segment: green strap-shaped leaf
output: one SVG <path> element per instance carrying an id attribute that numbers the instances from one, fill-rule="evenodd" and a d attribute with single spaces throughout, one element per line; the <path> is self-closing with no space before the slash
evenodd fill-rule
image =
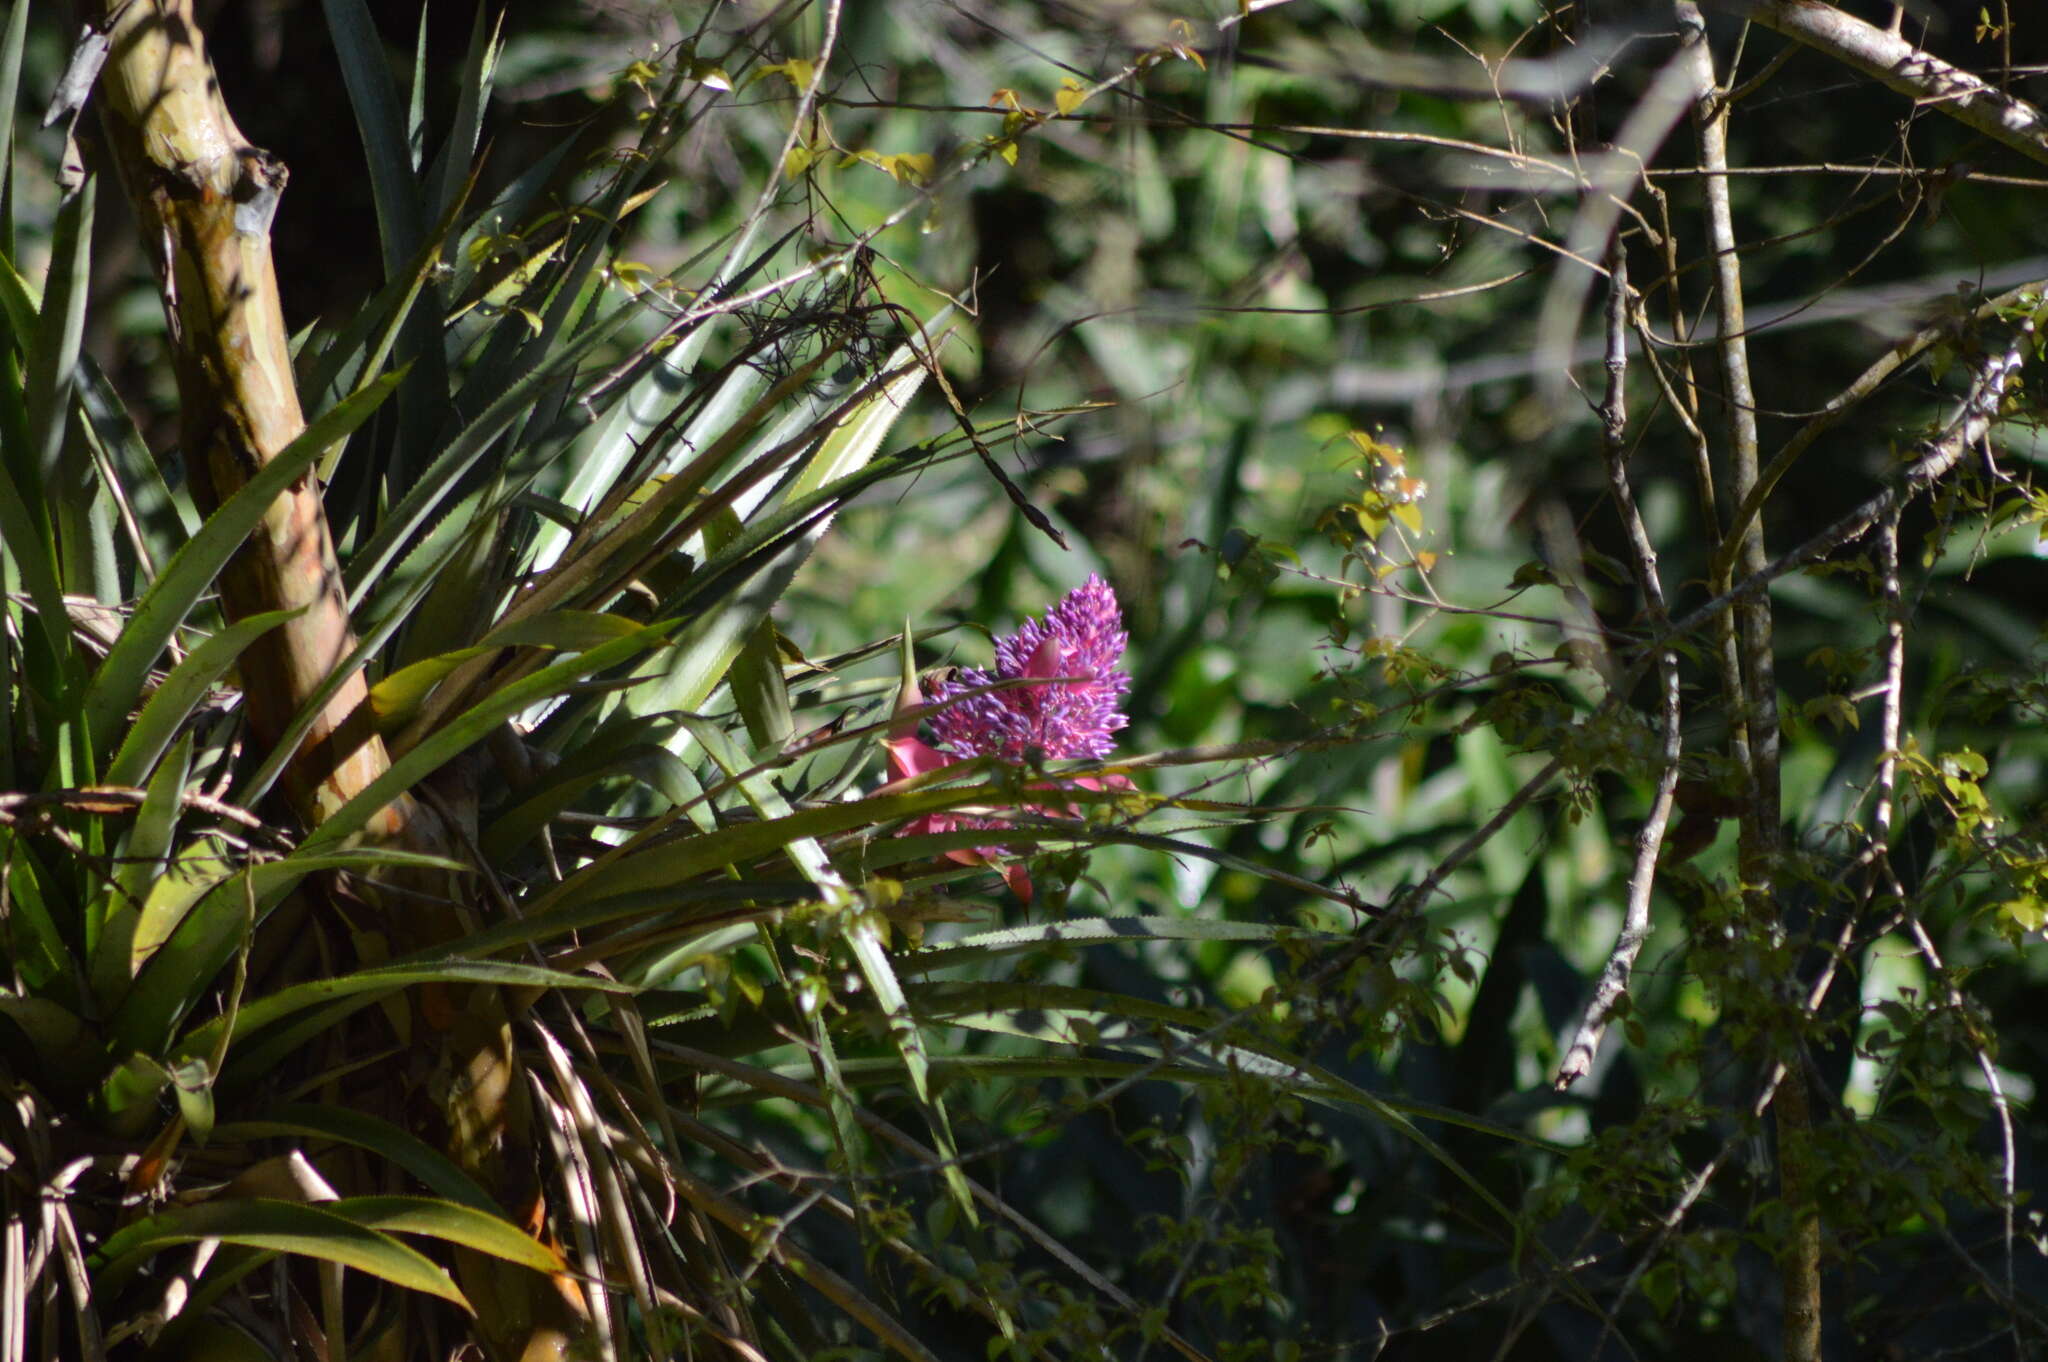
<path id="1" fill-rule="evenodd" d="M 1050 985 L 1003 985 L 977 981 L 931 987 L 918 992 L 919 1009 L 956 1025 L 1056 1043 L 1141 1051 L 1198 1068 L 1208 1063 L 1221 1075 L 1236 1070 L 1298 1087 L 1304 1096 L 1325 1104 L 1351 1105 L 1366 1109 L 1443 1166 L 1511 1227 L 1516 1218 L 1473 1174 L 1413 1123 L 1410 1104 L 1390 1101 L 1300 1057 L 1277 1051 L 1250 1034 L 1204 1039 L 1221 1018 L 1205 1012 L 1092 989 Z M 1544 1149 L 1557 1148 L 1546 1141 L 1439 1108 L 1414 1112 Z"/>
<path id="2" fill-rule="evenodd" d="M 78 990 L 85 981 L 51 909 L 48 873 L 30 842 L 10 829 L 0 829 L 0 874 L 6 875 L 9 913 L 0 926 L 12 966 L 25 993 L 51 997 L 76 1010 L 86 1005 Z"/>
<path id="3" fill-rule="evenodd" d="M 917 1018 L 913 1015 L 884 945 L 885 922 L 880 913 L 859 901 L 814 838 L 792 838 L 784 849 L 829 905 L 838 905 L 843 933 L 862 977 L 885 1018 L 890 1040 L 900 1055 L 942 1161 L 942 1179 L 968 1225 L 979 1224 L 972 1194 L 957 1159 L 957 1150 L 948 1115 L 929 1082 L 930 1059 Z M 744 775 L 736 753 L 729 750 L 723 732 L 711 724 L 695 719 L 686 721 L 693 736 L 728 774 L 736 777 L 744 795 L 764 819 L 784 819 L 791 813 L 788 803 L 762 775 Z M 821 1052 L 830 1053 L 829 1039 L 819 1025 Z M 838 1103 L 846 1097 L 843 1091 L 827 1093 Z"/>
<path id="4" fill-rule="evenodd" d="M 392 763 L 386 771 L 321 825 L 302 845 L 302 852 L 335 846 L 356 833 L 368 819 L 429 774 L 482 739 L 500 723 L 527 708 L 558 696 L 591 674 L 626 661 L 664 643 L 673 627 L 673 622 L 643 629 L 565 660 L 496 691 Z"/>
<path id="5" fill-rule="evenodd" d="M 269 1110 L 260 1119 L 222 1124 L 215 1129 L 216 1141 L 235 1142 L 282 1136 L 330 1140 L 370 1151 L 400 1167 L 441 1198 L 483 1211 L 495 1212 L 496 1204 L 485 1191 L 450 1159 L 414 1135 L 375 1115 L 343 1108 L 316 1104 L 288 1104 Z"/>
<path id="6" fill-rule="evenodd" d="M 838 1051 L 826 1023 L 825 1007 L 802 1008 L 802 1022 L 810 1037 L 820 1086 L 826 1096 L 837 1155 L 846 1167 L 859 1166 L 860 1133 L 850 1088 L 840 1079 Z M 734 779 L 750 804 L 766 819 L 787 816 L 789 807 L 761 774 L 746 774 L 747 762 L 733 749 L 721 728 L 693 716 L 684 716 L 685 727 L 730 779 Z M 826 862 L 815 840 L 798 838 L 785 848 L 828 907 L 844 916 L 854 908 L 853 896 L 844 881 Z M 759 930 L 782 985 L 787 988 L 788 980 L 768 928 L 763 924 Z M 906 1066 L 914 1063 L 906 1053 Z"/>
<path id="7" fill-rule="evenodd" d="M 832 521 L 832 507 L 813 517 L 720 604 L 705 612 L 679 640 L 674 666 L 667 676 L 645 688 L 637 703 L 644 713 L 649 709 L 698 710 L 722 681 L 747 640 L 784 593 Z M 846 413 L 790 486 L 780 505 L 793 508 L 828 487 L 860 473 L 872 460 L 884 438 L 922 384 L 927 373 L 907 345 L 892 355 L 883 372 L 891 375 Z"/>
<path id="8" fill-rule="evenodd" d="M 681 885 L 700 875 L 777 852 L 797 839 L 826 837 L 858 827 L 872 826 L 970 805 L 1004 802 L 1010 795 L 1003 787 L 987 784 L 934 786 L 798 811 L 786 817 L 732 825 L 695 836 L 664 842 L 633 842 L 585 868 L 541 896 L 529 911 L 543 911 L 565 901 L 588 902 L 625 894 Z M 960 775 L 975 775 L 976 767 L 962 762 Z"/>
<path id="9" fill-rule="evenodd" d="M 530 414 L 538 400 L 586 355 L 610 338 L 623 324 L 639 315 L 640 307 L 628 304 L 593 325 L 542 363 L 537 360 L 444 448 L 401 501 L 380 519 L 376 533 L 351 557 L 346 574 L 351 584 L 352 601 L 366 593 L 442 503 L 458 489 L 464 475 L 510 425 Z"/>
<path id="10" fill-rule="evenodd" d="M 551 611 L 514 621 L 491 631 L 480 643 L 487 647 L 531 646 L 566 652 L 581 651 L 636 634 L 647 626 L 627 617 L 599 612 L 563 609 Z"/>
<path id="11" fill-rule="evenodd" d="M 391 731 L 411 717 L 440 683 L 445 680 L 466 660 L 484 655 L 487 650 L 479 646 L 451 651 L 424 658 L 391 672 L 370 688 L 367 700 L 371 717 L 379 732 Z"/>
<path id="12" fill-rule="evenodd" d="M 452 124 L 426 177 L 426 212 L 430 215 L 445 214 L 454 203 L 478 144 L 485 112 L 490 100 L 502 46 L 503 8 L 486 28 L 487 6 L 478 6 L 464 63 L 456 81 L 457 103 Z"/>
<path id="13" fill-rule="evenodd" d="M 47 641 L 57 674 L 49 680 L 82 674 L 83 665 L 70 629 L 55 538 L 41 482 L 26 404 L 26 390 L 18 385 L 15 367 L 0 364 L 0 554 L 18 575 L 39 620 L 39 632 Z M 0 260 L 0 312 L 14 343 L 29 352 L 40 327 L 41 297 L 30 283 L 17 273 L 10 261 Z M 71 681 L 57 682 L 69 694 Z"/>
<path id="14" fill-rule="evenodd" d="M 74 669 L 83 674 L 69 622 L 53 541 L 29 509 L 31 503 L 11 474 L 6 459 L 0 457 L 0 540 L 9 561 L 18 572 L 60 670 Z"/>
<path id="15" fill-rule="evenodd" d="M 123 1228 L 108 1239 L 91 1260 L 96 1289 L 112 1294 L 155 1254 L 175 1246 L 205 1240 L 304 1256 L 364 1272 L 406 1289 L 432 1295 L 468 1308 L 467 1301 L 445 1272 L 426 1257 L 383 1232 L 361 1224 L 332 1208 L 270 1199 L 237 1198 L 163 1211 Z"/>
<path id="16" fill-rule="evenodd" d="M 0 990 L 0 1017 L 12 1022 L 29 1041 L 30 1053 L 26 1058 L 44 1082 L 60 1087 L 83 1085 L 97 1078 L 106 1061 L 97 1033 L 69 1009 L 47 997 L 21 996 Z"/>
<path id="17" fill-rule="evenodd" d="M 121 724 L 140 696 L 149 671 L 175 631 L 281 494 L 304 474 L 326 449 L 366 421 L 403 378 L 395 372 L 375 380 L 311 424 L 218 509 L 168 563 L 134 609 L 125 628 L 95 674 L 85 700 L 85 716 L 97 750 L 110 749 Z"/>
<path id="18" fill-rule="evenodd" d="M 120 495 L 132 513 L 147 553 L 148 575 L 153 577 L 156 565 L 168 561 L 200 525 L 185 488 L 174 492 L 117 392 L 96 363 L 83 357 L 77 398 L 79 410 L 91 438 L 97 442 L 107 466 L 118 481 Z"/>
<path id="19" fill-rule="evenodd" d="M 551 989 L 591 989 L 599 991 L 628 991 L 629 986 L 610 980 L 508 961 L 456 959 L 430 963 L 380 965 L 339 977 L 307 981 L 244 1004 L 232 1020 L 233 1034 L 251 1034 L 315 1007 L 344 998 L 360 998 L 365 1004 L 404 988 L 423 983 L 472 984 Z M 221 1016 L 195 1029 L 180 1042 L 175 1053 L 187 1059 L 212 1054 L 231 1020 Z"/>
<path id="20" fill-rule="evenodd" d="M 757 749 L 780 752 L 794 735 L 794 720 L 789 695 L 784 679 L 777 632 L 771 619 L 761 620 L 735 658 L 728 675 L 728 686 Z"/>
<path id="21" fill-rule="evenodd" d="M 417 24 L 411 87 L 407 108 L 406 124 L 409 159 L 415 176 L 420 172 L 424 159 L 426 112 L 427 23 L 429 7 L 423 4 Z"/>
<path id="22" fill-rule="evenodd" d="M 130 986 L 134 968 L 133 943 L 146 898 L 167 873 L 172 843 L 183 807 L 183 794 L 190 767 L 192 743 L 188 734 L 157 769 L 134 820 L 105 893 L 99 897 L 97 910 L 88 919 L 91 986 L 102 1016 L 111 1011 Z"/>
<path id="23" fill-rule="evenodd" d="M 479 846 L 492 863 L 501 863 L 539 834 L 540 830 L 594 785 L 612 776 L 628 776 L 651 788 L 672 805 L 685 803 L 701 793 L 688 766 L 660 742 L 642 741 L 621 745 L 602 732 L 596 743 L 579 745 L 566 760 L 520 792 L 524 797 L 486 828 Z"/>
<path id="24" fill-rule="evenodd" d="M 497 198 L 474 213 L 458 237 L 447 263 L 446 296 L 452 299 L 465 299 L 476 278 L 483 253 L 472 253 L 481 240 L 500 231 L 504 224 L 515 224 L 527 221 L 542 193 L 554 183 L 563 161 L 580 142 L 580 135 L 573 132 L 556 143 L 498 193 Z"/>
<path id="25" fill-rule="evenodd" d="M 815 902 L 813 888 L 805 881 L 748 878 L 744 881 L 717 881 L 607 898 L 592 902 L 569 902 L 544 912 L 523 912 L 520 918 L 500 922 L 464 939 L 465 950 L 477 956 L 555 939 L 570 933 L 631 918 L 641 923 L 653 922 L 666 913 L 682 923 L 699 919 L 744 925 L 788 907 Z M 685 952 L 691 945 L 687 942 L 674 949 Z M 621 976 L 633 981 L 636 977 L 629 972 Z"/>
<path id="26" fill-rule="evenodd" d="M 13 168 L 12 144 L 21 65 L 25 46 L 29 0 L 15 0 L 10 6 L 5 33 L 0 38 L 0 108 L 9 111 L 9 118 L 0 121 L 0 185 L 11 184 Z M 11 258 L 15 252 L 11 219 L 0 223 L 0 253 Z M 1 195 L 10 205 L 14 195 Z"/>
<path id="27" fill-rule="evenodd" d="M 95 174 L 61 200 L 53 230 L 51 263 L 30 351 L 25 390 L 29 416 L 30 460 L 36 486 L 46 495 L 70 499 L 85 488 L 88 481 L 61 468 L 77 376 L 90 269 L 90 235 L 98 178 Z"/>
<path id="28" fill-rule="evenodd" d="M 852 1284 L 803 1249 L 791 1236 L 777 1234 L 764 1240 L 763 1251 L 788 1266 L 792 1274 L 854 1320 L 873 1332 L 887 1348 L 912 1362 L 939 1362 L 936 1356 L 897 1319 L 858 1291 Z M 745 1239 L 761 1239 L 767 1226 L 756 1211 L 719 1191 L 714 1185 L 678 1166 L 673 1172 L 678 1195 Z"/>
<path id="29" fill-rule="evenodd" d="M 361 1225 L 387 1233 L 418 1234 L 455 1244 L 545 1273 L 561 1273 L 567 1269 L 559 1254 L 505 1220 L 500 1214 L 470 1205 L 422 1197 L 398 1196 L 364 1196 L 328 1203 L 326 1208 Z"/>
<path id="30" fill-rule="evenodd" d="M 896 963 L 903 972 L 920 973 L 979 962 L 1000 955 L 1065 946 L 1090 946 L 1153 940 L 1209 940 L 1281 943 L 1291 940 L 1332 944 L 1346 940 L 1340 935 L 1263 922 L 1224 921 L 1154 916 L 1079 918 L 1034 924 L 982 933 L 899 955 Z"/>
<path id="31" fill-rule="evenodd" d="M 300 614 L 300 610 L 264 612 L 234 623 L 202 640 L 154 691 L 134 723 L 130 724 L 104 778 L 107 784 L 133 786 L 145 780 L 193 711 L 250 644 L 274 627 Z"/>
<path id="32" fill-rule="evenodd" d="M 133 978 L 207 894 L 234 874 L 239 866 L 227 841 L 206 833 L 185 845 L 167 865 L 149 888 L 131 935 L 125 978 Z M 120 998 L 107 994 L 102 997 L 103 1008 L 112 1009 Z"/>
<path id="33" fill-rule="evenodd" d="M 620 499 L 619 480 L 629 468 L 646 466 L 642 450 L 651 434 L 673 415 L 710 327 L 699 327 L 686 342 L 669 347 L 648 361 L 646 372 L 618 394 L 608 415 L 587 437 L 562 498 L 575 517 Z M 735 362 L 679 436 L 672 429 L 666 437 L 685 451 L 702 452 L 723 444 L 736 429 L 747 433 L 740 421 L 767 381 L 758 367 Z M 576 525 L 573 518 L 566 524 L 544 524 L 534 538 L 529 561 L 534 569 L 552 568 L 570 542 Z M 716 460 L 694 460 L 684 469 L 670 469 L 671 474 L 693 484 L 691 496 L 717 472 Z M 715 373 L 699 381 L 707 384 L 718 377 Z"/>
<path id="34" fill-rule="evenodd" d="M 461 869 L 457 864 L 440 858 L 376 849 L 341 850 L 330 846 L 313 853 L 303 848 L 284 859 L 251 866 L 215 886 L 185 913 L 145 963 L 110 1025 L 118 1051 L 159 1052 L 172 1036 L 175 1024 L 212 989 L 217 975 L 233 955 L 250 925 L 250 903 L 253 898 L 257 923 L 305 876 L 322 870 Z M 203 1047 L 187 1057 L 211 1054 Z"/>
<path id="35" fill-rule="evenodd" d="M 322 0 L 327 24 L 365 149 L 387 276 L 396 276 L 419 243 L 425 223 L 405 127 L 406 117 L 377 28 L 362 0 Z"/>

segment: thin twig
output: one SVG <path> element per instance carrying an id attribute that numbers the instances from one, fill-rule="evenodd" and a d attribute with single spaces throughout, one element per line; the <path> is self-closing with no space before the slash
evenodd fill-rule
<path id="1" fill-rule="evenodd" d="M 1641 181 L 1643 170 L 1684 115 L 1689 75 L 1683 49 L 1660 69 L 1617 133 L 1612 147 L 1589 173 L 1598 193 L 1583 197 L 1577 215 L 1559 253 L 1585 264 L 1587 257 L 1601 255 L 1621 216 L 1613 205 L 1629 195 Z M 1559 271 L 1548 292 L 1538 317 L 1536 347 L 1541 378 L 1552 390 L 1552 398 L 1561 398 L 1592 274 L 1576 271 Z M 1592 273 L 1605 272 L 1593 265 Z"/>
<path id="2" fill-rule="evenodd" d="M 1973 445 L 1985 438 L 1996 419 L 2008 385 L 2023 363 L 2036 327 L 2030 317 L 2016 324 L 2014 337 L 2006 351 L 1987 360 L 1978 371 L 1954 421 L 1942 435 L 1924 445 L 1921 452 L 1887 487 L 1838 518 L 1835 522 L 1674 622 L 1659 640 L 1685 636 L 1742 599 L 1762 592 L 1778 579 L 1825 557 L 1836 549 L 1863 536 L 1883 518 L 1940 481 Z"/>
<path id="3" fill-rule="evenodd" d="M 1634 964 L 1651 930 L 1650 903 L 1656 867 L 1675 796 L 1682 746 L 1679 670 L 1676 652 L 1667 646 L 1657 653 L 1662 702 L 1659 780 L 1648 816 L 1637 834 L 1622 928 L 1554 1079 L 1561 1090 L 1588 1073 L 1614 1010 L 1627 990 Z M 1637 583 L 1652 619 L 1660 625 L 1668 618 L 1655 550 L 1634 498 L 1627 474 L 1625 385 L 1627 348 L 1628 288 L 1625 252 L 1618 237 L 1610 252 L 1610 287 L 1607 312 L 1608 386 L 1602 409 L 1603 437 L 1610 487 L 1631 548 Z"/>
<path id="4" fill-rule="evenodd" d="M 1899 572 L 1899 511 L 1895 508 L 1885 516 L 1879 540 L 1886 635 L 1880 740 L 1882 748 L 1877 777 L 1878 798 L 1872 821 L 1870 847 L 1900 912 L 1904 914 L 1918 950 L 1943 988 L 1945 1003 L 1963 1024 L 1998 1119 L 2002 1140 L 2001 1178 L 2005 1298 L 2017 1302 L 2015 1261 L 2016 1147 L 2010 1105 L 1998 1073 L 1961 992 L 1948 973 L 1939 954 L 1892 867 L 1889 850 L 1895 807 L 1896 774 L 1902 739 L 1905 610 Z M 2009 1322 L 2017 1358 L 2024 1358 L 2026 1351 L 2016 1312 Z"/>
<path id="5" fill-rule="evenodd" d="M 1882 383 L 1940 341 L 1952 337 L 1970 321 L 1987 321 L 2025 298 L 2048 292 L 2048 278 L 2030 281 L 1983 302 L 1965 318 L 1947 317 L 1894 344 L 1787 441 L 1762 473 L 1731 519 L 1730 534 L 1739 534 L 1754 520 L 1770 491 L 1819 436 L 1836 425 L 1849 410 L 1875 392 Z M 1724 579 L 1723 549 L 1717 556 L 1709 578 Z"/>

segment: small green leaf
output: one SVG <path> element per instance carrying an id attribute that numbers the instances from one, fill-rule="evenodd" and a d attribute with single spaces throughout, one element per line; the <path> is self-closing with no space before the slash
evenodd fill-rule
<path id="1" fill-rule="evenodd" d="M 2048 926 L 2048 902 L 2036 895 L 2028 894 L 2003 902 L 1998 909 L 1999 915 L 2023 932 L 2041 931 Z"/>
<path id="2" fill-rule="evenodd" d="M 192 1059 L 169 1069 L 171 1086 L 180 1113 L 194 1142 L 202 1147 L 210 1140 L 215 1124 L 215 1108 L 212 1091 L 213 1076 L 205 1059 Z"/>

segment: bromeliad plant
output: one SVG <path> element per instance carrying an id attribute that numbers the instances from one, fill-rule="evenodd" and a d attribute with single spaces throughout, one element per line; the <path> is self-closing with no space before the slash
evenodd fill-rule
<path id="1" fill-rule="evenodd" d="M 927 775 L 974 758 L 990 758 L 1012 766 L 1029 761 L 1107 758 L 1115 733 L 1129 722 L 1120 707 L 1131 678 L 1116 666 L 1127 643 L 1114 591 L 1093 575 L 1039 620 L 1031 620 L 995 644 L 995 671 L 967 667 L 934 683 L 928 705 L 911 663 L 906 625 L 904 672 L 886 746 L 890 774 L 897 782 Z M 962 813 L 925 815 L 904 828 L 906 834 L 1004 828 L 1006 821 Z M 1026 867 L 1013 861 L 1003 872 L 1013 892 L 1028 903 L 1033 893 Z M 996 848 L 956 848 L 945 854 L 963 864 L 985 863 L 1000 854 Z M 1069 787 L 1100 792 L 1109 784 L 1129 787 L 1126 777 L 1076 776 Z M 1033 804 L 1042 812 L 1059 802 L 1057 787 L 1040 783 L 1033 786 Z M 938 748 L 916 737 L 917 719 L 928 714 Z"/>
<path id="2" fill-rule="evenodd" d="M 770 191 L 693 279 L 652 282 L 617 258 L 621 234 L 679 141 L 713 114 L 760 44 L 684 54 L 634 83 L 653 109 L 569 211 L 571 141 L 478 204 L 473 161 L 501 47 L 480 17 L 439 151 L 416 156 L 422 112 L 398 96 L 360 0 L 333 0 L 326 14 L 368 152 L 387 281 L 342 328 L 287 338 L 268 246 L 284 176 L 235 126 L 212 75 L 189 0 L 99 4 L 59 108 L 101 129 L 87 173 L 63 187 L 40 286 L 6 244 L 0 505 L 6 614 L 0 637 L 0 1030 L 1 1360 L 151 1346 L 159 1356 L 640 1356 L 817 1357 L 855 1337 L 912 1358 L 933 1356 L 927 1330 L 1026 1355 L 1052 1354 L 1045 1294 L 1010 1264 L 1023 1243 L 1128 1332 L 1139 1306 L 974 1177 L 945 1088 L 976 1070 L 936 1051 L 941 1034 L 1021 1034 L 1019 1014 L 1063 1021 L 1029 1034 L 1046 1055 L 1108 1047 L 1073 1072 L 1241 1082 L 1252 1054 L 1202 1040 L 1213 1019 L 1192 1009 L 964 992 L 934 975 L 1018 950 L 1003 930 L 906 957 L 896 930 L 952 911 L 935 897 L 969 865 L 1131 833 L 1126 778 L 1103 769 L 1126 683 L 1116 600 L 1097 580 L 997 647 L 996 665 L 932 685 L 930 748 L 853 671 L 891 642 L 813 663 L 769 616 L 836 512 L 865 488 L 985 448 L 964 412 L 953 438 L 891 448 L 891 428 L 940 362 L 943 324 L 911 324 L 865 272 L 865 241 L 792 260 Z M 160 284 L 178 380 L 182 485 L 168 483 L 117 392 L 82 351 L 95 203 L 117 181 L 136 210 Z M 1135 918 L 1033 929 L 1055 944 L 1196 934 L 1268 942 L 1276 928 Z M 773 1100 L 825 1167 L 773 1155 L 725 1116 Z M 803 146 L 833 36 L 818 60 L 773 67 L 798 101 L 789 147 Z M 0 51 L 0 99 L 14 107 L 28 8 L 12 6 Z M 1330 1101 L 1372 1102 L 1268 1054 L 1265 1069 Z M 942 1211 L 911 1225 L 893 1189 L 917 1183 Z M 902 220 L 944 187 L 942 172 L 907 185 Z M 855 794 L 881 746 L 895 781 Z M 831 704 L 832 724 L 800 738 L 797 713 Z"/>

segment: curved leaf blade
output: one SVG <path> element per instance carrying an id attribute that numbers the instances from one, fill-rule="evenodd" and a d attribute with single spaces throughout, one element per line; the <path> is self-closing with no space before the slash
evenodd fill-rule
<path id="1" fill-rule="evenodd" d="M 403 1288 L 437 1297 L 468 1309 L 468 1302 L 445 1271 L 423 1255 L 384 1232 L 359 1223 L 329 1207 L 258 1198 L 213 1201 L 164 1211 L 115 1232 L 92 1258 L 97 1289 L 112 1293 L 150 1258 L 165 1249 L 206 1240 L 309 1257 L 363 1272 Z"/>
<path id="2" fill-rule="evenodd" d="M 270 1111 L 263 1118 L 217 1125 L 213 1137 L 218 1142 L 232 1142 L 282 1136 L 333 1141 L 369 1151 L 391 1161 L 444 1200 L 487 1212 L 496 1210 L 496 1204 L 484 1190 L 452 1160 L 412 1134 L 377 1116 L 340 1107 L 313 1104 L 288 1104 Z"/>
<path id="3" fill-rule="evenodd" d="M 194 710 L 250 644 L 276 626 L 301 614 L 303 608 L 261 613 L 236 622 L 206 638 L 180 662 L 147 701 L 134 723 L 130 725 L 104 777 L 107 784 L 133 786 L 144 781 Z"/>
<path id="4" fill-rule="evenodd" d="M 326 1208 L 368 1228 L 390 1234 L 417 1234 L 437 1239 L 546 1273 L 562 1273 L 568 1268 L 557 1252 L 518 1229 L 499 1215 L 474 1207 L 432 1198 L 394 1195 L 347 1198 L 328 1204 Z"/>
<path id="5" fill-rule="evenodd" d="M 212 514 L 166 566 L 133 610 L 127 625 L 93 677 L 85 699 L 85 716 L 97 751 L 111 747 L 122 722 L 142 690 L 149 671 L 175 631 L 284 490 L 304 474 L 329 446 L 344 438 L 378 409 L 403 378 L 403 370 L 376 379 L 315 421 Z"/>
<path id="6" fill-rule="evenodd" d="M 453 959 L 436 962 L 381 965 L 335 978 L 314 980 L 291 986 L 243 1005 L 232 1020 L 234 1034 L 250 1034 L 309 1009 L 344 998 L 358 997 L 365 1003 L 413 985 L 427 983 L 464 983 L 547 989 L 593 989 L 599 991 L 628 991 L 628 986 L 611 980 L 506 961 Z M 212 1054 L 231 1020 L 222 1016 L 200 1026 L 181 1041 L 176 1052 L 185 1059 Z"/>

